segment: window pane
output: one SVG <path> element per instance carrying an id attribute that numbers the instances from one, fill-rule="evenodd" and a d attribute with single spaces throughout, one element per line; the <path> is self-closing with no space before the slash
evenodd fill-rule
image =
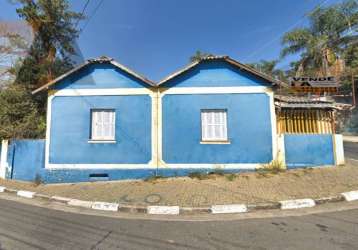
<path id="1" fill-rule="evenodd" d="M 92 110 L 92 130 L 91 139 L 98 140 L 114 140 L 115 138 L 115 112 L 111 110 Z"/>
<path id="2" fill-rule="evenodd" d="M 226 111 L 224 110 L 203 110 L 201 113 L 202 135 L 202 140 L 227 140 L 227 132 L 226 115 Z"/>

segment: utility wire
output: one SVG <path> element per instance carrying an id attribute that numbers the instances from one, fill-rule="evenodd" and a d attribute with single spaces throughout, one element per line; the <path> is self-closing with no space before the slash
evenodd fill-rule
<path id="1" fill-rule="evenodd" d="M 249 58 L 250 58 L 255 55 L 263 49 L 270 45 L 274 42 L 282 37 L 282 35 L 280 34 L 262 46 L 258 49 L 257 49 L 252 53 L 245 57 L 243 60 L 244 61 Z M 295 23 L 287 28 L 283 33 L 284 33 L 292 29 L 302 22 L 306 17 L 306 15 L 304 15 Z M 311 12 L 319 8 L 324 4 L 331 0 L 323 0 L 310 11 Z"/>
<path id="2" fill-rule="evenodd" d="M 100 0 L 100 1 L 90 15 L 83 27 L 80 32 L 83 32 L 87 26 L 91 19 L 92 18 L 93 18 L 96 13 L 101 6 L 103 4 L 104 0 Z"/>
<path id="3" fill-rule="evenodd" d="M 91 0 L 87 0 L 81 12 L 81 16 L 83 16 L 88 5 L 90 1 Z M 77 27 L 80 21 L 80 19 L 78 19 L 75 25 L 75 27 Z"/>

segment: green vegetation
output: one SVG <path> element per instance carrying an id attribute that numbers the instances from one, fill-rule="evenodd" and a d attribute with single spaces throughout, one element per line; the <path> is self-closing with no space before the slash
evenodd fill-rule
<path id="1" fill-rule="evenodd" d="M 341 3 L 335 4 L 325 7 L 318 7 L 306 15 L 309 22 L 307 27 L 296 28 L 284 34 L 282 38 L 282 47 L 280 59 L 269 61 L 262 60 L 257 63 L 250 63 L 248 65 L 257 69 L 262 72 L 270 75 L 281 80 L 287 80 L 288 77 L 296 75 L 331 75 L 338 72 L 336 76 L 341 77 L 343 81 L 350 85 L 352 79 L 344 76 L 358 73 L 358 38 L 357 34 L 358 30 L 358 2 L 354 0 L 346 0 Z M 276 68 L 278 62 L 289 55 L 298 55 L 301 57 L 296 61 L 291 62 L 291 69 L 284 72 Z M 341 65 L 346 65 L 344 71 L 341 71 Z"/>
<path id="2" fill-rule="evenodd" d="M 238 176 L 237 174 L 231 173 L 226 173 L 221 169 L 217 169 L 215 170 L 207 173 L 203 172 L 192 172 L 188 174 L 188 177 L 194 179 L 203 180 L 214 179 L 217 177 L 224 177 L 229 181 L 234 181 Z"/>
<path id="3" fill-rule="evenodd" d="M 200 51 L 201 50 L 197 50 L 194 55 L 190 57 L 190 62 L 195 62 L 199 61 L 204 58 L 206 57 L 213 56 L 213 54 L 208 53 Z"/>
<path id="4" fill-rule="evenodd" d="M 355 56 L 349 50 L 355 50 L 357 40 L 357 36 L 353 29 L 357 29 L 358 21 L 358 3 L 353 0 L 348 0 L 341 3 L 332 5 L 328 7 L 319 7 L 307 15 L 309 20 L 309 26 L 304 28 L 297 28 L 285 34 L 282 39 L 282 43 L 284 47 L 281 52 L 281 56 L 284 57 L 291 54 L 295 54 L 299 53 L 301 58 L 293 64 L 295 71 L 302 70 L 305 74 L 314 73 L 320 73 L 324 75 L 329 74 L 329 66 L 333 66 L 340 58 Z M 356 59 L 349 59 L 354 61 Z"/>
<path id="5" fill-rule="evenodd" d="M 160 175 L 152 175 L 144 179 L 145 182 L 150 182 L 154 183 L 158 180 L 164 179 L 168 178 Z"/>
<path id="6" fill-rule="evenodd" d="M 277 66 L 278 60 L 270 60 L 272 61 L 261 60 L 261 61 L 257 63 L 251 63 L 246 65 L 250 66 L 256 69 L 261 72 L 271 76 L 282 81 L 286 81 L 287 79 L 287 78 L 284 71 L 277 69 Z"/>
<path id="7" fill-rule="evenodd" d="M 196 172 L 192 172 L 188 174 L 188 177 L 194 179 L 202 180 L 209 179 L 210 177 L 208 173 Z"/>
<path id="8" fill-rule="evenodd" d="M 228 181 L 234 181 L 237 177 L 237 175 L 235 174 L 229 174 L 225 175 L 225 176 Z"/>
<path id="9" fill-rule="evenodd" d="M 286 166 L 284 162 L 278 159 L 275 159 L 270 162 L 271 163 L 265 164 L 264 164 L 262 168 L 256 169 L 256 172 L 260 175 L 258 176 L 266 177 L 270 175 L 271 174 L 275 175 L 286 171 Z"/>
<path id="10" fill-rule="evenodd" d="M 4 138 L 35 138 L 44 137 L 46 105 L 46 93 L 31 95 L 31 91 L 52 80 L 74 66 L 70 56 L 75 55 L 74 40 L 80 35 L 77 26 L 78 21 L 84 18 L 82 14 L 70 10 L 68 0 L 10 0 L 18 5 L 17 14 L 32 28 L 33 40 L 31 45 L 17 33 L 6 32 L 6 27 L 0 25 L 0 39 L 5 39 L 10 42 L 0 46 L 0 62 L 8 60 L 9 56 L 18 55 L 19 51 L 26 52 L 10 70 L 0 71 L 0 77 L 5 74 L 11 74 L 6 83 L 0 82 L 0 92 L 1 99 L 0 112 L 0 140 Z M 300 59 L 291 63 L 291 69 L 285 72 L 276 68 L 279 60 L 266 61 L 250 64 L 254 68 L 281 80 L 285 80 L 289 77 L 297 74 L 306 75 L 322 75 L 330 73 L 343 62 L 346 66 L 343 72 L 338 72 L 347 91 L 351 88 L 351 75 L 358 75 L 358 3 L 354 0 L 346 0 L 342 2 L 325 7 L 319 7 L 307 14 L 309 22 L 307 27 L 297 28 L 284 34 L 282 41 L 283 48 L 281 52 L 281 59 L 292 54 L 300 54 Z M 189 60 L 195 62 L 213 54 L 197 51 Z M 357 115 L 357 110 L 350 122 L 349 129 L 353 132 L 358 132 Z M 1 88 L 4 84 L 7 88 Z"/>
<path id="11" fill-rule="evenodd" d="M 6 138 L 33 138 L 44 137 L 45 126 L 46 100 L 46 93 L 35 95 L 31 95 L 31 91 L 45 84 L 73 67 L 73 63 L 70 58 L 75 52 L 73 45 L 75 40 L 79 34 L 75 24 L 84 17 L 79 13 L 70 11 L 68 0 L 13 0 L 12 2 L 21 5 L 16 10 L 18 14 L 31 28 L 34 37 L 31 45 L 25 44 L 18 34 L 11 34 L 3 32 L 2 37 L 12 41 L 7 45 L 6 52 L 10 55 L 19 49 L 17 48 L 27 49 L 26 56 L 18 58 L 18 62 L 8 71 L 13 75 L 15 80 L 5 85 L 9 87 L 0 91 L 1 98 L 0 113 L 0 140 Z"/>
<path id="12" fill-rule="evenodd" d="M 33 99 L 32 95 L 23 87 L 19 85 L 12 85 L 7 88 L 1 91 L 0 92 L 0 138 L 4 139 L 13 138 L 37 138 L 42 137 L 45 131 L 45 118 L 39 114 L 36 104 Z"/>

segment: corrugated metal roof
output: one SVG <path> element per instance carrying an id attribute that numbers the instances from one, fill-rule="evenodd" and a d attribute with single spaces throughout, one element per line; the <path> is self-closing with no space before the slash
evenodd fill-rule
<path id="1" fill-rule="evenodd" d="M 35 94 L 41 91 L 46 89 L 62 80 L 68 76 L 85 67 L 91 64 L 98 63 L 109 63 L 122 70 L 133 76 L 138 79 L 146 83 L 151 86 L 155 86 L 155 83 L 141 75 L 133 71 L 121 64 L 117 62 L 112 58 L 105 56 L 100 56 L 102 57 L 91 59 L 89 59 L 85 62 L 75 67 L 71 70 L 64 74 L 51 81 L 48 83 L 33 91 L 32 94 Z"/>
<path id="2" fill-rule="evenodd" d="M 275 105 L 276 107 L 287 108 L 319 108 L 332 109 L 336 109 L 336 106 L 334 101 L 324 100 L 309 97 L 301 96 L 291 96 L 279 95 L 275 95 L 274 97 L 275 101 Z"/>

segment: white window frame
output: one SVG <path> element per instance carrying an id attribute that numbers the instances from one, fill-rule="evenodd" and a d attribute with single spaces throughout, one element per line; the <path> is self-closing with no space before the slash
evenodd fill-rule
<path id="1" fill-rule="evenodd" d="M 91 109 L 91 131 L 90 138 L 89 142 L 115 142 L 116 132 L 116 113 L 114 109 Z M 107 124 L 104 120 L 104 116 L 105 112 L 109 114 L 109 118 Z M 109 128 L 110 132 L 108 133 L 105 132 L 105 128 L 106 126 Z M 99 117 L 100 114 L 101 116 L 101 122 L 98 121 Z M 103 129 L 99 133 L 98 129 Z"/>
<path id="2" fill-rule="evenodd" d="M 201 112 L 201 143 L 210 142 L 216 143 L 214 142 L 220 142 L 229 143 L 228 135 L 227 118 L 227 110 L 225 109 L 202 109 Z M 219 118 L 219 122 L 215 122 L 215 115 L 220 113 Z M 218 130 L 219 134 L 215 134 Z"/>

